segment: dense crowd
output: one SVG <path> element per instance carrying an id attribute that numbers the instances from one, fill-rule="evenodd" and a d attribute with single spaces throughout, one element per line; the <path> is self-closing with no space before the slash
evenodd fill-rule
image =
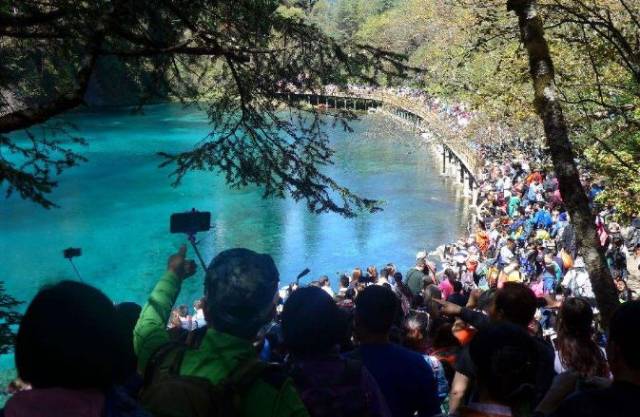
<path id="1" fill-rule="evenodd" d="M 102 292 L 83 283 L 67 281 L 42 289 L 30 303 L 17 334 L 15 357 L 19 377 L 10 388 L 15 392 L 2 412 L 6 417 L 101 416 L 391 416 L 396 417 L 450 415 L 464 416 L 636 416 L 635 396 L 640 394 L 640 305 L 632 290 L 640 280 L 640 217 L 623 227 L 611 220 L 615 209 L 598 207 L 595 198 L 603 187 L 585 174 L 583 182 L 597 216 L 596 225 L 622 303 L 605 330 L 600 324 L 593 291 L 576 236 L 553 174 L 544 169 L 544 155 L 515 142 L 480 148 L 485 160 L 475 228 L 457 242 L 417 253 L 414 266 L 403 273 L 392 263 L 355 269 L 341 276 L 335 289 L 325 275 L 300 288 L 294 283 L 283 286 L 272 257 L 245 249 L 225 250 L 216 256 L 205 272 L 203 297 L 190 306 L 174 306 L 183 281 L 195 274 L 195 262 L 186 259 L 186 246 L 169 258 L 166 270 L 143 307 L 132 303 L 113 304 Z M 70 319 L 74 325 L 60 326 L 60 316 Z"/>
<path id="2" fill-rule="evenodd" d="M 408 99 L 415 103 L 436 114 L 444 120 L 449 122 L 449 128 L 454 132 L 466 128 L 475 116 L 465 103 L 457 102 L 450 103 L 438 97 L 430 95 L 421 89 L 406 87 L 388 87 L 382 88 L 367 86 L 348 84 L 346 89 L 349 94 L 356 95 L 387 94 L 396 97 Z M 341 94 L 342 90 L 338 87 L 333 85 L 328 85 L 324 87 L 324 94 Z"/>

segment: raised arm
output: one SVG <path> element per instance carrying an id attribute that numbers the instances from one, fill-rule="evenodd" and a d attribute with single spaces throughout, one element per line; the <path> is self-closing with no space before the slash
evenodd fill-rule
<path id="1" fill-rule="evenodd" d="M 138 358 L 139 371 L 143 373 L 150 357 L 158 348 L 169 341 L 166 325 L 173 306 L 180 291 L 182 281 L 195 273 L 195 262 L 186 259 L 186 246 L 182 245 L 178 252 L 169 258 L 167 270 L 154 288 L 147 302 L 143 308 L 139 319 L 134 330 L 134 349 Z"/>

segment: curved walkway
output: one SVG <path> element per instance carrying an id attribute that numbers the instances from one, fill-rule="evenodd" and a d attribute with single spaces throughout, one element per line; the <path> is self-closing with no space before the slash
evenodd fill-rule
<path id="1" fill-rule="evenodd" d="M 381 107 L 411 115 L 416 128 L 424 132 L 430 132 L 443 147 L 443 166 L 446 165 L 447 153 L 450 165 L 453 158 L 465 167 L 461 172 L 461 183 L 465 176 L 469 177 L 469 183 L 472 187 L 478 184 L 477 178 L 482 164 L 480 156 L 459 133 L 452 130 L 448 122 L 442 118 L 440 114 L 425 108 L 424 104 L 401 96 L 380 92 L 340 91 L 330 92 L 325 91 L 316 93 L 311 92 L 290 94 L 285 94 L 289 100 L 305 100 L 314 105 L 324 105 L 336 107 L 342 106 L 346 109 L 355 109 L 365 110 L 371 107 Z M 363 105 L 357 104 L 361 99 Z"/>

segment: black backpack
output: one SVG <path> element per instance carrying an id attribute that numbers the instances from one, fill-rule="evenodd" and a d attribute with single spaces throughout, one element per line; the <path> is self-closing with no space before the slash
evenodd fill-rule
<path id="1" fill-rule="evenodd" d="M 361 361 L 353 359 L 344 359 L 344 371 L 338 375 L 328 373 L 324 375 L 321 373 L 308 376 L 303 369 L 293 364 L 290 368 L 289 374 L 293 380 L 296 388 L 311 417 L 366 417 L 370 415 L 370 409 L 372 400 L 362 387 L 362 378 L 363 366 Z"/>
<path id="2" fill-rule="evenodd" d="M 279 370 L 280 366 L 259 361 L 257 357 L 240 364 L 233 372 L 217 384 L 213 384 L 206 378 L 192 376 L 180 375 L 180 369 L 184 355 L 189 347 L 182 344 L 170 343 L 162 347 L 152 355 L 145 371 L 143 387 L 140 396 L 140 403 L 156 417 L 232 417 L 240 415 L 241 397 L 255 381 L 268 373 Z"/>

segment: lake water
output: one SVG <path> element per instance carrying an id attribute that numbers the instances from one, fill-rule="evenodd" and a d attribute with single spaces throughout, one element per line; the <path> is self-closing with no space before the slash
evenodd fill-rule
<path id="1" fill-rule="evenodd" d="M 191 172 L 177 189 L 170 186 L 169 170 L 156 167 L 161 161 L 155 152 L 187 149 L 207 134 L 209 127 L 205 113 L 172 104 L 146 107 L 144 115 L 132 115 L 128 109 L 73 113 L 65 117 L 90 144 L 82 151 L 90 161 L 63 173 L 51 198 L 61 207 L 47 210 L 16 196 L 0 202 L 0 275 L 10 294 L 28 301 L 42 285 L 65 278 L 76 279 L 69 263 L 62 256 L 62 249 L 72 246 L 82 248 L 84 254 L 75 261 L 84 281 L 100 288 L 115 301 L 131 300 L 142 303 L 164 270 L 167 258 L 185 239 L 168 233 L 170 213 L 195 209 L 212 211 L 214 230 L 199 236 L 203 255 L 208 260 L 218 251 L 234 247 L 245 247 L 273 255 L 284 283 L 289 283 L 305 266 L 312 270 L 306 281 L 327 274 L 335 284 L 337 273 L 372 264 L 378 266 L 394 261 L 404 271 L 412 265 L 416 251 L 454 240 L 462 230 L 464 205 L 455 189 L 440 176 L 436 161 L 432 160 L 418 137 L 384 115 L 366 115 L 352 124 L 354 132 L 346 132 L 340 127 L 327 127 L 337 154 L 329 173 L 361 195 L 384 200 L 384 212 L 345 219 L 333 214 L 313 215 L 305 207 L 290 200 L 263 200 L 259 189 L 230 190 L 215 173 Z M 198 275 L 185 283 L 179 302 L 191 303 L 202 292 L 202 276 Z"/>

